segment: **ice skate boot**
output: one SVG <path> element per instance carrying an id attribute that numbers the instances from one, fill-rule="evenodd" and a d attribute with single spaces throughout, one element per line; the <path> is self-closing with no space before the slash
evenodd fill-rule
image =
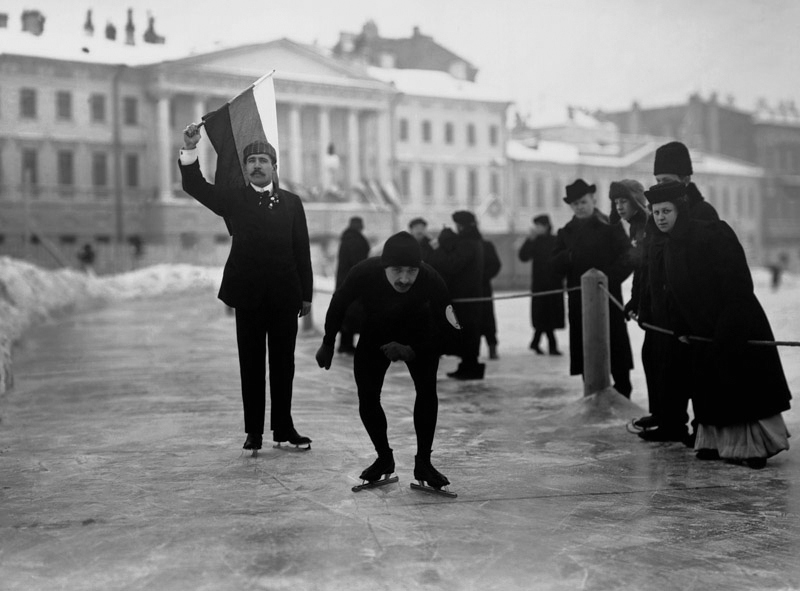
<path id="1" fill-rule="evenodd" d="M 282 443 L 286 442 L 294 446 L 294 450 L 301 451 L 306 451 L 311 449 L 312 440 L 307 437 L 299 435 L 293 426 L 292 428 L 284 430 L 274 430 L 273 433 L 274 448 L 289 450 L 293 450 L 288 446 L 281 446 Z"/>
<path id="2" fill-rule="evenodd" d="M 245 442 L 243 445 L 243 450 L 251 450 L 253 457 L 257 456 L 258 450 L 260 450 L 262 446 L 262 434 L 248 434 Z"/>
<path id="3" fill-rule="evenodd" d="M 395 465 L 392 452 L 390 451 L 386 454 L 380 454 L 374 463 L 364 470 L 362 472 L 359 478 L 363 481 L 362 484 L 352 487 L 352 492 L 358 492 L 366 489 L 378 487 L 393 483 L 399 480 L 397 476 L 392 476 L 395 470 Z"/>
<path id="4" fill-rule="evenodd" d="M 659 426 L 658 420 L 654 415 L 649 415 L 644 417 L 633 419 L 625 426 L 630 433 L 638 434 L 638 433 L 655 429 Z"/>
<path id="5" fill-rule="evenodd" d="M 456 498 L 457 494 L 444 487 L 451 485 L 448 479 L 434 468 L 430 461 L 430 456 L 424 456 L 416 455 L 415 460 L 414 477 L 419 482 L 410 484 L 412 489 L 444 496 L 452 498 Z"/>

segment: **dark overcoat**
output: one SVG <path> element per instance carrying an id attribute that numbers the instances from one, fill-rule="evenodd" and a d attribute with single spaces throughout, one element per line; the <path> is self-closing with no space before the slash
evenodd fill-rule
<path id="1" fill-rule="evenodd" d="M 343 283 L 346 276 L 350 269 L 359 262 L 368 258 L 370 250 L 370 246 L 368 241 L 361 232 L 354 228 L 348 228 L 341 234 L 338 252 L 338 257 L 336 277 L 336 288 L 340 287 Z"/>
<path id="2" fill-rule="evenodd" d="M 574 218 L 558 231 L 551 259 L 554 271 L 560 276 L 566 277 L 567 287 L 580 287 L 581 277 L 586 271 L 595 268 L 608 276 L 608 291 L 620 302 L 622 298 L 621 284 L 630 275 L 632 268 L 628 254 L 630 242 L 621 225 L 608 223 L 604 215 L 597 210 L 594 215 L 586 219 Z M 616 373 L 631 369 L 634 364 L 624 313 L 609 299 L 610 356 L 612 373 Z M 575 375 L 583 374 L 582 306 L 581 291 L 571 291 L 568 295 L 569 332 L 570 340 L 570 374 Z"/>
<path id="3" fill-rule="evenodd" d="M 555 247 L 556 237 L 551 234 L 543 234 L 525 240 L 518 253 L 519 259 L 523 262 L 531 261 L 531 289 L 532 293 L 563 289 L 563 279 L 552 270 L 551 257 Z M 565 328 L 565 316 L 564 295 L 562 293 L 531 298 L 531 322 L 534 329 L 546 332 Z"/>
<path id="4" fill-rule="evenodd" d="M 254 308 L 264 304 L 274 309 L 300 310 L 303 302 L 312 300 L 313 280 L 307 224 L 302 202 L 298 196 L 282 189 L 278 189 L 279 203 L 270 210 L 262 196 L 249 185 L 239 188 L 222 188 L 206 182 L 197 163 L 180 166 L 183 190 L 215 213 L 225 218 L 232 233 L 232 247 L 225 265 L 218 297 L 231 308 Z"/>
<path id="5" fill-rule="evenodd" d="M 502 267 L 502 263 L 494 245 L 491 241 L 483 240 L 483 258 L 484 262 L 482 282 L 483 280 L 483 286 L 482 295 L 485 297 L 493 297 L 493 291 L 491 280 L 498 275 Z M 493 340 L 497 331 L 493 299 L 483 303 L 481 334 L 491 340 Z"/>
<path id="6" fill-rule="evenodd" d="M 702 424 L 723 425 L 750 422 L 769 417 L 789 409 L 791 397 L 778 352 L 777 347 L 746 345 L 747 340 L 775 340 L 765 313 L 754 293 L 753 282 L 743 249 L 734 232 L 725 222 L 703 222 L 680 215 L 664 243 L 664 271 L 670 296 L 675 304 L 666 308 L 671 317 L 671 328 L 679 335 L 692 335 L 713 339 L 713 343 L 691 342 L 693 389 L 693 407 L 697 420 Z"/>

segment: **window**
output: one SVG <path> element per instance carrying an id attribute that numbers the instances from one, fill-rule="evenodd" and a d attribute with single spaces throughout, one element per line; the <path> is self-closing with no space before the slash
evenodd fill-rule
<path id="1" fill-rule="evenodd" d="M 520 179 L 518 187 L 518 205 L 522 208 L 528 208 L 530 204 L 528 189 L 528 183 L 527 179 L 522 178 L 524 179 Z"/>
<path id="2" fill-rule="evenodd" d="M 454 143 L 454 128 L 452 123 L 449 122 L 445 124 L 445 143 L 449 145 Z"/>
<path id="3" fill-rule="evenodd" d="M 497 125 L 492 125 L 489 129 L 489 133 L 490 145 L 495 146 L 498 144 L 499 138 L 499 131 Z"/>
<path id="4" fill-rule="evenodd" d="M 429 168 L 425 168 L 423 171 L 423 195 L 427 204 L 433 202 L 434 186 L 433 170 Z"/>
<path id="5" fill-rule="evenodd" d="M 126 185 L 131 188 L 135 188 L 139 186 L 139 158 L 137 154 L 128 154 L 125 161 L 126 163 L 125 171 Z"/>
<path id="6" fill-rule="evenodd" d="M 138 102 L 136 97 L 124 97 L 123 101 L 124 125 L 134 126 L 138 124 Z"/>
<path id="7" fill-rule="evenodd" d="M 468 204 L 471 208 L 475 206 L 477 202 L 478 190 L 478 175 L 477 170 L 471 168 L 468 172 L 468 189 L 467 193 L 468 199 Z"/>
<path id="8" fill-rule="evenodd" d="M 59 240 L 60 244 L 65 245 L 73 245 L 77 243 L 77 236 L 73 235 L 60 235 Z"/>
<path id="9" fill-rule="evenodd" d="M 23 184 L 36 185 L 38 184 L 38 154 L 36 150 L 30 149 L 24 149 L 22 152 L 22 178 Z"/>
<path id="10" fill-rule="evenodd" d="M 543 177 L 536 176 L 534 181 L 536 206 L 539 210 L 545 208 L 544 181 Z"/>
<path id="11" fill-rule="evenodd" d="M 467 124 L 467 141 L 468 145 L 473 146 L 476 144 L 476 135 L 475 128 L 474 124 Z"/>
<path id="12" fill-rule="evenodd" d="M 73 116 L 72 107 L 72 93 L 65 91 L 59 91 L 56 95 L 56 116 L 58 120 L 65 121 L 72 120 Z"/>
<path id="13" fill-rule="evenodd" d="M 456 174 L 454 170 L 447 170 L 447 195 L 448 201 L 453 202 L 456 198 Z"/>
<path id="14" fill-rule="evenodd" d="M 57 174 L 58 184 L 62 186 L 72 186 L 74 183 L 74 156 L 71 151 L 61 150 L 57 154 Z"/>
<path id="15" fill-rule="evenodd" d="M 409 137 L 409 130 L 408 119 L 402 118 L 399 122 L 399 141 L 408 141 Z"/>
<path id="16" fill-rule="evenodd" d="M 101 152 L 96 152 L 92 154 L 92 183 L 94 187 L 107 187 L 108 183 L 107 153 Z"/>
<path id="17" fill-rule="evenodd" d="M 104 95 L 96 94 L 90 95 L 90 119 L 92 122 L 101 123 L 106 121 L 106 101 Z"/>
<path id="18" fill-rule="evenodd" d="M 406 204 L 410 201 L 410 172 L 408 168 L 401 168 L 399 172 L 399 180 L 401 197 Z"/>
<path id="19" fill-rule="evenodd" d="M 37 97 L 35 89 L 27 88 L 22 88 L 20 91 L 20 118 L 35 119 L 37 116 Z"/>
<path id="20" fill-rule="evenodd" d="M 422 122 L 422 136 L 423 142 L 427 143 L 431 143 L 432 139 L 432 132 L 431 125 L 430 121 L 426 120 Z"/>
<path id="21" fill-rule="evenodd" d="M 500 193 L 500 181 L 499 174 L 492 171 L 490 179 L 490 190 L 493 196 L 498 197 Z"/>
<path id="22" fill-rule="evenodd" d="M 558 179 L 554 179 L 553 181 L 552 190 L 553 188 L 552 199 L 553 207 L 559 207 L 563 203 L 562 199 L 560 183 L 559 183 Z"/>

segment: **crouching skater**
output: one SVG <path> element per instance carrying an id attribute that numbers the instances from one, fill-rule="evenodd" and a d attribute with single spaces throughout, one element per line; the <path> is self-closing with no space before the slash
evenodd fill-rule
<path id="1" fill-rule="evenodd" d="M 405 362 L 415 387 L 416 395 L 413 416 L 417 440 L 414 475 L 419 484 L 412 484 L 412 488 L 456 496 L 442 488 L 450 484 L 448 479 L 433 467 L 430 458 L 438 414 L 437 373 L 440 356 L 448 345 L 458 338 L 460 328 L 452 308 L 448 291 L 442 278 L 432 267 L 422 262 L 419 244 L 408 232 L 400 232 L 387 239 L 381 256 L 368 258 L 354 266 L 333 295 L 326 317 L 323 341 L 316 354 L 316 360 L 321 368 L 329 369 L 334 355 L 335 339 L 350 303 L 361 300 L 365 314 L 363 329 L 354 354 L 354 375 L 358 393 L 360 417 L 378 455 L 377 460 L 359 475 L 365 483 L 354 490 L 396 482 L 394 457 L 387 438 L 387 421 L 380 399 L 385 375 L 390 363 L 397 361 Z"/>

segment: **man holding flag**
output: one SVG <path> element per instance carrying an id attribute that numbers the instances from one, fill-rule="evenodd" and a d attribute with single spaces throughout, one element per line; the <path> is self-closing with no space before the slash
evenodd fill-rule
<path id="1" fill-rule="evenodd" d="M 298 434 L 292 420 L 291 409 L 297 318 L 311 312 L 312 274 L 309 237 L 303 205 L 299 197 L 278 187 L 277 166 L 277 125 L 272 80 L 265 77 L 218 110 L 205 116 L 202 124 L 189 124 L 184 130 L 179 162 L 184 191 L 225 220 L 232 237 L 232 247 L 225 266 L 218 298 L 236 311 L 236 329 L 246 433 L 245 449 L 256 451 L 261 448 L 264 428 L 267 344 L 273 440 L 279 445 L 283 442 L 310 447 L 311 440 Z M 196 147 L 200 139 L 200 127 L 204 124 L 219 157 L 214 185 L 207 183 L 200 170 Z M 269 88 L 265 99 L 262 87 Z"/>

